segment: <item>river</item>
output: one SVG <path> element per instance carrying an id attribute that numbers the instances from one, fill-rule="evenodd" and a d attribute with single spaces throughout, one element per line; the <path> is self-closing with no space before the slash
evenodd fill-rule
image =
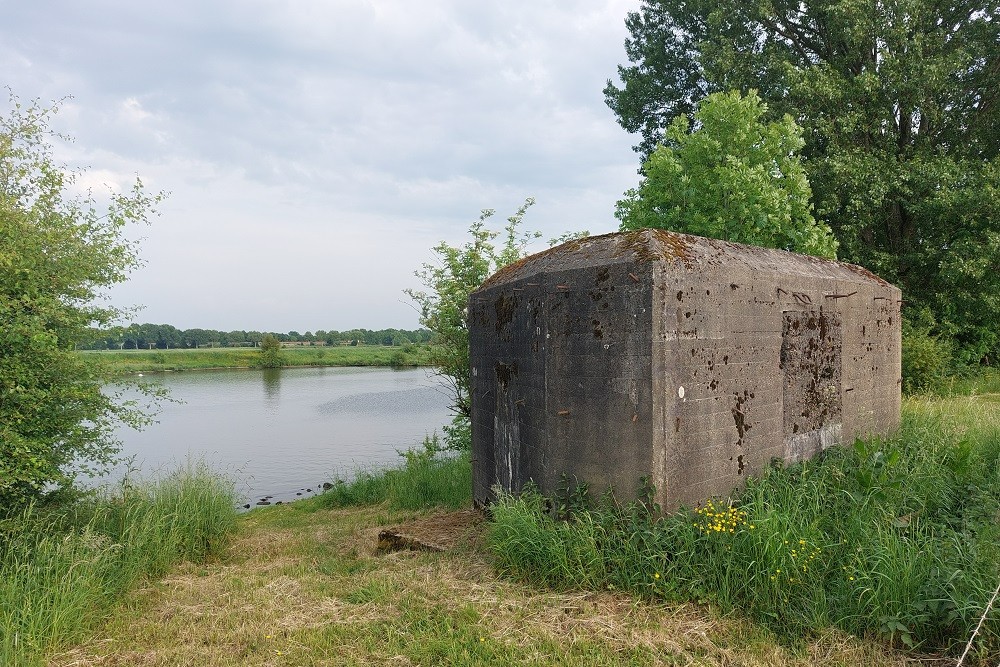
<path id="1" fill-rule="evenodd" d="M 221 473 L 232 476 L 244 503 L 287 501 L 316 493 L 324 482 L 349 478 L 356 470 L 388 465 L 403 461 L 397 452 L 417 446 L 449 420 L 448 397 L 427 369 L 347 368 L 291 368 L 287 369 L 194 371 L 145 375 L 141 380 L 168 390 L 173 401 L 163 402 L 155 423 L 140 431 L 123 427 L 117 433 L 123 444 L 122 456 L 132 459 L 131 466 L 146 478 L 167 473 L 189 462 L 202 460 Z M 105 481 L 120 481 L 128 466 L 118 466 Z"/>

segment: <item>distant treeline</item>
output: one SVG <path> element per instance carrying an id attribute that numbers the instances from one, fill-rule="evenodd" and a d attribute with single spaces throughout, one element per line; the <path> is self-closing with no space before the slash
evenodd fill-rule
<path id="1" fill-rule="evenodd" d="M 93 350 L 110 349 L 157 349 L 223 347 L 246 347 L 255 346 L 269 333 L 285 344 L 313 345 L 375 345 L 394 346 L 430 342 L 431 332 L 425 329 L 411 330 L 386 329 L 380 330 L 356 329 L 347 331 L 328 331 L 304 332 L 290 331 L 286 333 L 250 331 L 223 331 L 200 329 L 181 330 L 171 325 L 145 323 L 96 332 L 93 341 L 80 348 Z"/>

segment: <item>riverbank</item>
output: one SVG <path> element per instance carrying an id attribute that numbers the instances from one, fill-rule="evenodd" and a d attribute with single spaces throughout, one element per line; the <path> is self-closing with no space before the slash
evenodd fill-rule
<path id="1" fill-rule="evenodd" d="M 50 653 L 49 667 L 203 664 L 216 666 L 438 664 L 605 665 L 913 665 L 955 660 L 981 618 L 1000 572 L 1000 403 L 982 394 L 967 397 L 907 399 L 900 436 L 837 449 L 811 462 L 772 469 L 726 505 L 660 519 L 637 507 L 584 509 L 577 494 L 555 500 L 571 517 L 555 522 L 534 496 L 495 505 L 491 525 L 471 510 L 469 457 L 437 458 L 433 447 L 410 453 L 400 470 L 364 473 L 309 500 L 254 511 L 240 517 L 230 548 L 206 562 L 176 566 L 165 579 L 132 593 L 101 629 L 77 646 Z M 997 609 L 986 617 L 966 665 L 995 665 L 1000 643 Z"/>
<path id="2" fill-rule="evenodd" d="M 122 373 L 137 373 L 234 368 L 251 368 L 260 366 L 261 352 L 255 348 L 245 347 L 237 348 L 224 348 L 82 351 L 83 358 L 106 364 Z M 412 344 L 397 347 L 389 346 L 371 346 L 291 347 L 282 349 L 280 355 L 282 367 L 411 367 L 432 365 L 432 347 L 424 344 Z"/>

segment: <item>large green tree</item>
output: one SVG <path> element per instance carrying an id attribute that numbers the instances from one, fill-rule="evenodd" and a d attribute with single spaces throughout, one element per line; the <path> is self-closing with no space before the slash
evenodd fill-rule
<path id="1" fill-rule="evenodd" d="M 0 120 L 0 506 L 11 507 L 26 501 L 53 487 L 72 483 L 71 465 L 106 465 L 117 451 L 111 432 L 120 421 L 136 424 L 144 417 L 134 406 L 117 400 L 113 392 L 101 390 L 112 378 L 98 365 L 83 362 L 73 348 L 93 337 L 93 326 L 107 326 L 121 316 L 120 310 L 103 304 L 100 298 L 107 287 L 123 281 L 139 263 L 136 246 L 122 236 L 126 224 L 147 220 L 160 196 L 147 194 L 138 180 L 127 193 L 110 193 L 101 205 L 91 195 L 71 196 L 76 174 L 61 167 L 52 159 L 49 122 L 54 110 L 35 103 L 23 104 L 12 98 L 12 110 Z"/>
<path id="2" fill-rule="evenodd" d="M 735 91 L 708 95 L 694 112 L 694 128 L 686 115 L 677 116 L 667 129 L 665 138 L 643 165 L 643 179 L 638 188 L 630 190 L 618 204 L 616 214 L 623 230 L 653 227 L 762 246 L 790 250 L 835 259 L 837 245 L 828 227 L 815 221 L 811 211 L 810 188 L 797 152 L 803 145 L 801 130 L 789 116 L 769 123 L 761 121 L 767 109 L 754 90 L 744 97 Z"/>
<path id="3" fill-rule="evenodd" d="M 739 2 L 735 0 L 644 0 L 639 11 L 628 14 L 626 52 L 630 64 L 619 67 L 620 82 L 608 82 L 605 99 L 625 129 L 642 135 L 637 149 L 648 158 L 676 114 L 691 113 L 699 99 L 714 91 L 757 89 L 774 120 L 790 114 L 804 129 L 803 159 L 812 188 L 815 216 L 830 225 L 840 243 L 840 257 L 863 265 L 903 287 L 907 313 L 930 313 L 940 331 L 956 339 L 961 354 L 969 361 L 1000 352 L 1000 204 L 996 196 L 1000 175 L 1000 3 L 940 2 L 933 0 L 858 3 L 854 0 Z"/>

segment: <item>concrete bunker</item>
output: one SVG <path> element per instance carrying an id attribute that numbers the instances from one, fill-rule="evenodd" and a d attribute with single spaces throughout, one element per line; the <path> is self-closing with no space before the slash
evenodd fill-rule
<path id="1" fill-rule="evenodd" d="M 546 494 L 555 493 L 564 476 L 586 483 L 595 494 L 611 488 L 619 500 L 634 499 L 646 478 L 655 488 L 656 499 L 666 510 L 727 494 L 776 457 L 792 463 L 859 436 L 889 433 L 898 427 L 900 415 L 900 290 L 862 268 L 813 257 L 656 230 L 643 230 L 578 239 L 529 257 L 498 272 L 471 296 L 469 317 L 472 383 L 473 493 L 477 506 L 492 502 L 496 489 L 518 492 L 530 479 Z"/>

